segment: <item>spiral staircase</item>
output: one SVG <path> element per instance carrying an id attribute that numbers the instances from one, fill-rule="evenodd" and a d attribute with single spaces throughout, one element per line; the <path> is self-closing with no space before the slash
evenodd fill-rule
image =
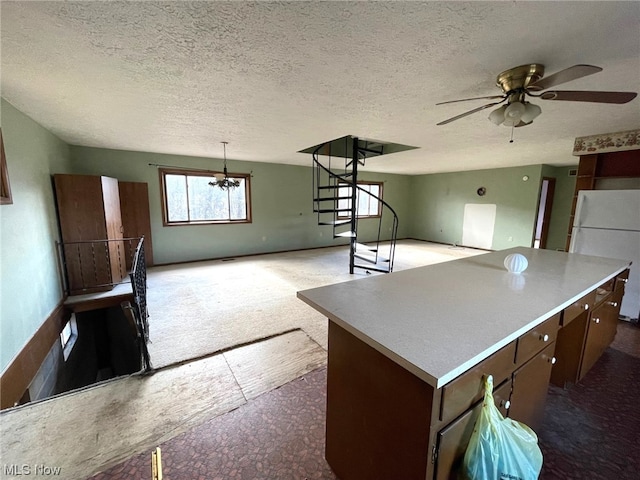
<path id="1" fill-rule="evenodd" d="M 312 153 L 313 169 L 313 210 L 317 215 L 319 225 L 326 225 L 332 228 L 333 238 L 348 238 L 350 247 L 349 262 L 349 271 L 352 275 L 356 269 L 388 273 L 393 270 L 394 259 L 398 230 L 398 216 L 392 207 L 380 197 L 358 185 L 358 168 L 365 165 L 366 159 L 377 156 L 384 155 L 387 145 L 395 145 L 347 136 L 305 149 L 301 153 Z M 358 218 L 358 202 L 363 194 L 378 202 L 378 215 Z M 359 222 L 367 222 L 366 229 L 359 229 Z M 377 222 L 375 226 L 370 222 Z"/>

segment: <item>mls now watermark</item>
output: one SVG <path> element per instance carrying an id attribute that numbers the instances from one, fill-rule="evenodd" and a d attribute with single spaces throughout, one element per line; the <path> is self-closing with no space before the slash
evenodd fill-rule
<path id="1" fill-rule="evenodd" d="M 4 464 L 2 471 L 3 475 L 22 476 L 36 475 L 43 476 L 53 476 L 60 475 L 61 471 L 61 467 L 54 467 L 42 464 Z"/>

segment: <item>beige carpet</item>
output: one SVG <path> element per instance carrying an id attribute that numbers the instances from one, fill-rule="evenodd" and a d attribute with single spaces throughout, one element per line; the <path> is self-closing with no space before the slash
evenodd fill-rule
<path id="1" fill-rule="evenodd" d="M 348 251 L 346 246 L 241 258 L 230 261 L 213 261 L 153 268 L 149 270 L 150 352 L 154 367 L 166 366 L 152 375 L 123 377 L 81 390 L 0 413 L 0 453 L 4 464 L 61 467 L 60 479 L 80 480 L 91 476 L 211 418 L 231 410 L 257 396 L 292 380 L 326 363 L 327 319 L 296 298 L 296 291 L 364 277 L 367 272 L 348 275 Z M 397 270 L 483 253 L 479 250 L 454 248 L 414 241 L 402 241 L 398 246 L 396 261 Z"/>
<path id="2" fill-rule="evenodd" d="M 295 329 L 303 330 L 320 345 L 326 348 L 327 338 L 327 323 L 324 317 L 296 298 L 297 291 L 364 277 L 368 275 L 363 269 L 352 275 L 348 274 L 348 246 L 327 248 L 193 263 L 150 268 L 148 272 L 148 299 L 150 334 L 149 350 L 153 366 L 157 368 L 220 351 L 239 345 Z M 395 271 L 485 253 L 480 250 L 459 248 L 416 241 L 400 241 L 397 247 Z"/>

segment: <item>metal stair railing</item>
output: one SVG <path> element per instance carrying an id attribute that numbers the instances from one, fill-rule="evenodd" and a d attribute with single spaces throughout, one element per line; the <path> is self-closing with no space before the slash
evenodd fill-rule
<path id="1" fill-rule="evenodd" d="M 342 237 L 350 238 L 351 245 L 350 258 L 350 274 L 354 267 L 383 272 L 391 272 L 393 268 L 398 228 L 398 216 L 394 209 L 383 199 L 358 185 L 356 181 L 352 180 L 353 173 L 346 170 L 350 165 L 353 169 L 353 160 L 345 158 L 345 174 L 337 173 L 331 169 L 331 156 L 327 166 L 323 165 L 318 158 L 323 143 L 312 154 L 315 169 L 312 182 L 314 194 L 313 205 L 313 211 L 318 214 L 318 225 L 332 225 L 334 238 Z M 378 220 L 377 236 L 374 242 L 375 246 L 359 244 L 357 240 L 357 213 L 352 210 L 357 207 L 354 196 L 357 198 L 357 192 L 367 195 L 375 199 L 382 205 L 381 214 Z M 388 240 L 382 240 L 382 227 L 386 218 L 385 212 L 392 215 L 391 230 L 389 238 L 388 257 L 382 257 L 381 252 L 381 243 Z M 372 254 L 370 258 L 358 251 L 358 244 Z M 340 201 L 351 201 L 351 208 L 341 208 Z M 355 258 L 371 263 L 371 265 L 355 264 Z M 338 232 L 337 227 L 348 225 L 350 230 Z M 342 195 L 341 190 L 346 188 L 350 189 L 350 195 Z M 377 265 L 382 262 L 388 263 L 387 268 L 381 268 Z M 339 214 L 349 212 L 351 218 L 347 219 L 345 215 Z M 323 195 L 327 191 L 331 192 L 331 196 Z M 327 214 L 331 215 L 330 219 L 326 219 Z"/>

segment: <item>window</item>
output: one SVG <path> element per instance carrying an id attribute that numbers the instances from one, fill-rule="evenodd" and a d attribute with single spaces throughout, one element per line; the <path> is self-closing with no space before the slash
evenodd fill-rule
<path id="1" fill-rule="evenodd" d="M 356 182 L 359 188 L 356 190 L 357 218 L 380 217 L 381 215 L 382 204 L 376 197 L 382 199 L 382 182 Z M 349 184 L 342 184 L 339 189 L 339 197 L 350 197 L 352 188 Z M 349 209 L 351 206 L 351 199 L 340 199 L 338 206 L 339 209 Z M 348 218 L 348 215 L 340 215 L 339 218 Z M 363 190 L 370 193 L 370 195 L 362 191 Z"/>
<path id="2" fill-rule="evenodd" d="M 76 321 L 75 314 L 72 314 L 70 319 L 65 325 L 60 335 L 61 344 L 63 352 L 64 360 L 67 360 L 76 341 L 78 335 L 77 330 L 77 325 Z"/>
<path id="3" fill-rule="evenodd" d="M 212 186 L 208 183 L 215 180 L 212 172 L 183 170 L 159 169 L 160 174 L 163 208 L 163 219 L 164 225 L 183 225 L 229 223 L 251 223 L 250 206 L 250 174 L 230 174 L 230 178 L 240 181 L 240 186 L 229 190 Z"/>

